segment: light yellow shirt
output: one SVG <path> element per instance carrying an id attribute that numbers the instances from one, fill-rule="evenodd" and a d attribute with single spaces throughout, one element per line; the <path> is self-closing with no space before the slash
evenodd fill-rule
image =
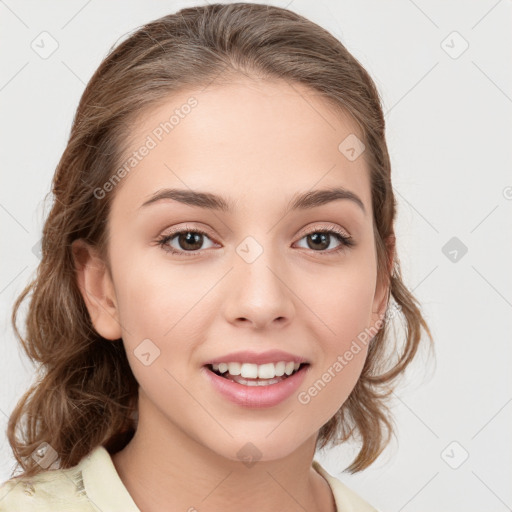
<path id="1" fill-rule="evenodd" d="M 103 446 L 99 445 L 75 466 L 67 469 L 48 469 L 30 478 L 25 477 L 11 478 L 0 485 L 0 512 L 124 512 L 140 512 L 119 476 L 109 453 Z M 317 461 L 313 460 L 312 466 L 328 483 L 332 491 L 338 512 L 379 512 L 371 506 L 339 480 L 328 473 Z"/>

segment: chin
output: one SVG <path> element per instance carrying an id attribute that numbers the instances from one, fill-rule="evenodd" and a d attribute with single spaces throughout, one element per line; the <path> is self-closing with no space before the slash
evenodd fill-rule
<path id="1" fill-rule="evenodd" d="M 229 460 L 239 462 L 243 462 L 250 468 L 256 462 L 270 462 L 286 458 L 299 448 L 304 443 L 303 439 L 294 441 L 288 433 L 278 433 L 279 426 L 274 425 L 271 429 L 266 429 L 253 435 L 246 435 L 235 438 L 226 439 L 226 443 L 222 448 L 218 446 L 213 450 L 221 456 Z M 271 432 L 274 427 L 276 432 Z"/>

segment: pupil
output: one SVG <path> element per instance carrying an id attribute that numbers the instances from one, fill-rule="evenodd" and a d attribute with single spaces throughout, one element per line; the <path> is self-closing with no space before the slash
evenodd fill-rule
<path id="1" fill-rule="evenodd" d="M 188 247 L 188 248 L 193 250 L 197 249 L 201 246 L 201 243 L 200 243 L 202 235 L 199 233 L 195 233 L 187 232 L 186 235 L 180 235 L 181 240 L 180 241 L 180 245 L 183 238 L 185 239 L 185 246 L 182 245 L 183 248 L 186 248 L 187 244 L 189 245 L 193 245 L 194 243 L 199 246 L 199 247 Z"/>
<path id="2" fill-rule="evenodd" d="M 318 248 L 318 245 L 314 246 L 320 241 L 321 247 L 321 248 L 325 249 L 329 246 L 328 239 L 328 234 L 326 233 L 315 233 L 310 235 L 309 236 L 311 240 L 313 240 L 313 247 L 311 247 L 311 244 L 308 243 L 310 246 L 310 248 Z"/>

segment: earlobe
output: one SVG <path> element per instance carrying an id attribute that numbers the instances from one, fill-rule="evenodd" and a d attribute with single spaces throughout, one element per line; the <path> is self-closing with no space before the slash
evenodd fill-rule
<path id="1" fill-rule="evenodd" d="M 122 338 L 122 331 L 120 323 L 114 286 L 106 264 L 98 255 L 96 249 L 82 240 L 76 240 L 72 245 L 72 251 L 75 268 L 77 283 L 89 313 L 94 328 L 102 337 L 111 340 Z"/>

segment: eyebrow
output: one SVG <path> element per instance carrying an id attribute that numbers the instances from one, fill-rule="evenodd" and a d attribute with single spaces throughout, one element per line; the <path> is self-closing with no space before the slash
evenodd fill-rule
<path id="1" fill-rule="evenodd" d="M 142 204 L 140 208 L 145 207 L 163 200 L 173 200 L 186 205 L 212 210 L 218 210 L 223 212 L 230 213 L 234 210 L 234 203 L 221 196 L 212 193 L 183 189 L 173 189 L 168 188 L 159 190 L 151 196 Z M 363 201 L 355 193 L 342 187 L 334 187 L 332 188 L 315 190 L 302 193 L 296 193 L 289 202 L 285 212 L 308 209 L 321 206 L 337 200 L 349 200 L 358 205 L 366 216 L 366 210 Z"/>

